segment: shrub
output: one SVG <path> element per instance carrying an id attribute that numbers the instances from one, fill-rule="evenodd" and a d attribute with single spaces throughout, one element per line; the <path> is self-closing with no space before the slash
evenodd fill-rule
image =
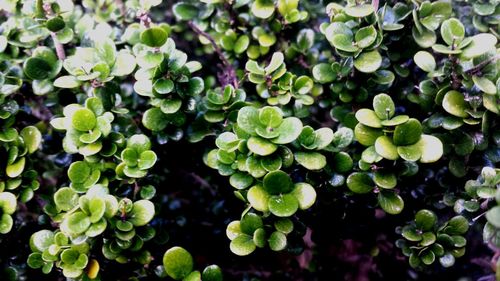
<path id="1" fill-rule="evenodd" d="M 165 1 L 153 0 L 80 1 L 58 0 L 2 0 L 0 6 L 0 236 L 1 280 L 207 280 L 390 280 L 459 279 L 500 280 L 500 92 L 499 51 L 500 3 L 496 1 L 396 1 L 200 0 Z"/>

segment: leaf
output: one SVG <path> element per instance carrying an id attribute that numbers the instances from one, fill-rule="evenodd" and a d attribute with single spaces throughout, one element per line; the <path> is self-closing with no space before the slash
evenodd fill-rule
<path id="1" fill-rule="evenodd" d="M 393 137 L 393 141 L 396 146 L 404 146 L 411 145 L 416 143 L 420 140 L 422 133 L 422 127 L 420 123 L 417 119 L 411 118 L 407 122 L 403 124 L 397 125 L 394 131 Z"/>
<path id="2" fill-rule="evenodd" d="M 366 126 L 360 123 L 356 125 L 354 132 L 355 137 L 357 141 L 361 144 L 365 146 L 370 146 L 374 145 L 377 138 L 383 135 L 383 132 L 380 130 Z"/>
<path id="3" fill-rule="evenodd" d="M 216 265 L 209 265 L 203 270 L 201 280 L 206 281 L 222 281 L 223 279 L 223 275 L 222 271 L 220 267 Z"/>
<path id="4" fill-rule="evenodd" d="M 79 87 L 81 83 L 80 81 L 76 79 L 76 77 L 69 75 L 65 75 L 67 76 L 61 76 L 56 79 L 53 84 L 54 84 L 55 87 L 62 88 L 74 88 Z"/>
<path id="5" fill-rule="evenodd" d="M 48 249 L 51 244 L 53 244 L 54 240 L 54 234 L 52 231 L 46 230 L 39 230 L 31 235 L 29 243 L 30 247 L 30 249 L 34 252 L 43 252 L 47 249 Z"/>
<path id="6" fill-rule="evenodd" d="M 268 66 L 264 69 L 266 74 L 270 74 L 277 70 L 279 67 L 283 65 L 284 57 L 283 53 L 279 52 L 274 52 L 276 53 L 273 53 L 271 60 Z"/>
<path id="7" fill-rule="evenodd" d="M 332 38 L 331 42 L 334 47 L 339 50 L 352 53 L 356 52 L 360 49 L 354 44 L 352 36 L 351 36 L 347 34 L 337 34 L 332 37 Z"/>
<path id="8" fill-rule="evenodd" d="M 237 121 L 238 127 L 242 129 L 244 131 L 249 134 L 255 134 L 255 130 L 259 123 L 258 116 L 258 111 L 255 107 L 249 106 L 245 106 L 238 111 Z"/>
<path id="9" fill-rule="evenodd" d="M 78 195 L 74 190 L 68 187 L 64 187 L 62 188 L 61 188 L 55 192 L 54 197 L 54 204 L 55 202 L 57 208 L 62 211 L 68 211 L 75 207 L 78 203 L 79 196 Z"/>
<path id="10" fill-rule="evenodd" d="M 163 265 L 168 276 L 175 280 L 180 280 L 184 278 L 188 275 L 193 271 L 193 259 L 191 255 L 188 251 L 181 247 L 173 247 L 166 251 L 163 257 Z"/>
<path id="11" fill-rule="evenodd" d="M 250 137 L 247 142 L 247 146 L 250 151 L 258 155 L 262 156 L 266 156 L 271 154 L 275 152 L 278 147 L 278 146 L 267 140 L 259 137 Z"/>
<path id="12" fill-rule="evenodd" d="M 361 53 L 354 61 L 354 64 L 355 68 L 361 72 L 366 73 L 372 73 L 379 69 L 382 63 L 382 58 L 380 54 L 377 50 L 373 50 L 373 51 Z"/>
<path id="13" fill-rule="evenodd" d="M 312 70 L 312 72 L 314 79 L 318 81 L 320 83 L 324 84 L 332 82 L 336 79 L 337 75 L 331 68 L 331 65 L 326 63 L 322 63 L 315 65 Z"/>
<path id="14" fill-rule="evenodd" d="M 0 208 L 4 214 L 10 215 L 14 213 L 16 210 L 17 204 L 17 200 L 15 195 L 9 192 L 0 192 Z"/>
<path id="15" fill-rule="evenodd" d="M 142 121 L 143 125 L 148 129 L 154 131 L 160 131 L 164 129 L 167 125 L 169 121 L 168 120 L 163 112 L 158 108 L 154 107 L 147 110 L 146 111 L 143 116 Z"/>
<path id="16" fill-rule="evenodd" d="M 500 228 L 500 206 L 496 206 L 486 212 L 486 218 L 488 221 L 490 223 L 496 227 L 496 228 Z"/>
<path id="17" fill-rule="evenodd" d="M 467 107 L 463 94 L 457 91 L 453 90 L 447 92 L 444 97 L 442 103 L 443 108 L 449 113 L 455 116 L 465 118 L 469 116 L 466 111 Z"/>
<path id="18" fill-rule="evenodd" d="M 493 35 L 488 33 L 483 33 L 472 36 L 472 42 L 464 48 L 462 53 L 460 54 L 461 58 L 466 59 L 471 59 L 477 57 L 486 53 L 494 49 L 497 42 L 497 38 Z"/>
<path id="19" fill-rule="evenodd" d="M 245 256 L 251 254 L 256 249 L 256 245 L 254 244 L 253 239 L 251 236 L 245 234 L 239 235 L 236 238 L 231 241 L 230 246 L 230 251 L 239 256 Z"/>
<path id="20" fill-rule="evenodd" d="M 379 119 L 383 120 L 392 118 L 395 112 L 395 107 L 394 103 L 392 99 L 389 95 L 385 94 L 379 94 L 374 97 L 373 102 L 373 106 L 375 113 Z"/>
<path id="21" fill-rule="evenodd" d="M 474 76 L 476 75 L 472 76 L 472 79 L 475 85 L 482 91 L 487 94 L 493 95 L 497 94 L 497 88 L 494 83 L 487 78 L 485 77 Z"/>
<path id="22" fill-rule="evenodd" d="M 151 221 L 155 214 L 155 209 L 154 205 L 151 201 L 145 200 L 140 200 L 133 203 L 133 207 L 128 220 L 130 222 L 135 226 L 143 226 L 147 224 Z"/>
<path id="23" fill-rule="evenodd" d="M 263 212 L 267 212 L 269 209 L 268 205 L 269 197 L 270 197 L 268 193 L 264 190 L 262 186 L 258 185 L 251 187 L 248 191 L 247 195 L 247 199 L 252 206 L 255 210 Z"/>
<path id="24" fill-rule="evenodd" d="M 309 170 L 319 170 L 325 167 L 327 163 L 326 161 L 326 157 L 323 155 L 317 152 L 296 152 L 294 155 L 295 159 L 298 163 L 304 167 Z"/>
<path id="25" fill-rule="evenodd" d="M 447 226 L 445 230 L 446 233 L 450 235 L 460 235 L 464 234 L 468 231 L 469 227 L 469 223 L 467 219 L 465 217 L 461 216 L 455 216 L 449 220 Z"/>
<path id="26" fill-rule="evenodd" d="M 280 170 L 276 171 L 270 172 L 263 178 L 263 187 L 265 191 L 272 195 L 286 193 L 290 192 L 292 190 L 293 186 L 292 180 L 288 174 Z"/>
<path id="27" fill-rule="evenodd" d="M 369 127 L 374 128 L 382 128 L 381 122 L 378 116 L 374 110 L 368 109 L 363 108 L 363 109 L 358 110 L 355 115 L 356 119 L 362 124 Z"/>
<path id="28" fill-rule="evenodd" d="M 273 143 L 278 144 L 285 144 L 290 143 L 297 139 L 299 136 L 301 132 L 303 127 L 302 123 L 299 118 L 293 117 L 287 117 L 289 118 L 285 118 L 278 128 L 274 130 L 280 135 L 276 138 L 271 140 Z"/>
<path id="29" fill-rule="evenodd" d="M 255 17 L 263 19 L 266 19 L 272 16 L 274 12 L 275 8 L 273 1 L 269 0 L 255 0 L 252 5 L 251 7 L 251 11 L 254 15 Z"/>
<path id="30" fill-rule="evenodd" d="M 163 29 L 159 27 L 151 27 L 141 32 L 140 37 L 141 42 L 146 45 L 153 48 L 162 46 L 166 43 L 168 36 L 167 32 Z M 179 9 L 179 6 L 183 7 L 183 6 L 188 4 L 183 3 L 179 3 L 174 5 L 173 10 L 177 17 L 176 9 Z"/>
<path id="31" fill-rule="evenodd" d="M 24 170 L 26 162 L 26 158 L 25 157 L 21 157 L 23 158 L 20 158 L 15 162 L 7 166 L 5 171 L 8 177 L 13 178 L 15 178 L 21 175 Z"/>
<path id="32" fill-rule="evenodd" d="M 76 129 L 80 131 L 86 132 L 93 129 L 96 125 L 97 122 L 95 114 L 90 110 L 86 108 L 80 108 L 75 111 L 71 117 L 72 122 L 72 126 Z"/>
<path id="33" fill-rule="evenodd" d="M 299 207 L 299 203 L 296 197 L 291 194 L 282 194 L 280 195 L 274 195 L 269 198 L 269 211 L 273 214 L 278 217 L 288 217 L 293 215 L 297 211 Z"/>
<path id="34" fill-rule="evenodd" d="M 198 16 L 198 12 L 197 7 L 196 7 L 191 4 L 183 2 L 180 2 L 173 5 L 172 10 L 176 18 L 180 20 L 184 20 L 186 21 L 191 20 Z"/>
<path id="35" fill-rule="evenodd" d="M 272 233 L 269 238 L 269 246 L 271 250 L 276 251 L 280 251 L 286 248 L 287 244 L 287 239 L 286 235 L 278 231 L 276 231 Z"/>
<path id="36" fill-rule="evenodd" d="M 441 36 L 446 43 L 450 46 L 454 45 L 457 46 L 463 39 L 465 35 L 465 29 L 461 22 L 457 19 L 455 18 L 451 18 L 444 21 L 441 26 Z"/>
<path id="37" fill-rule="evenodd" d="M 83 233 L 90 227 L 91 223 L 90 218 L 84 213 L 80 211 L 71 214 L 67 217 L 67 221 L 66 221 L 68 229 L 72 234 L 76 234 L 77 235 Z"/>
<path id="38" fill-rule="evenodd" d="M 414 56 L 414 60 L 417 66 L 423 70 L 427 72 L 432 72 L 434 71 L 436 67 L 436 63 L 434 58 L 429 52 L 423 51 L 418 51 Z"/>
<path id="39" fill-rule="evenodd" d="M 374 12 L 374 9 L 372 5 L 368 4 L 362 4 L 360 5 L 359 5 L 348 7 L 345 8 L 344 11 L 347 15 L 352 16 L 350 17 L 361 18 L 366 17 L 370 15 Z"/>
<path id="40" fill-rule="evenodd" d="M 395 192 L 389 191 L 381 191 L 378 195 L 377 199 L 382 209 L 389 214 L 400 214 L 404 207 L 404 203 L 402 198 L 397 194 Z"/>
<path id="41" fill-rule="evenodd" d="M 378 154 L 384 158 L 390 160 L 396 160 L 400 157 L 399 156 L 397 152 L 397 147 L 395 146 L 390 138 L 386 136 L 379 136 L 375 142 L 375 149 L 377 153 Z"/>
<path id="42" fill-rule="evenodd" d="M 366 48 L 370 46 L 370 45 L 374 43 L 377 37 L 377 32 L 373 25 L 372 25 L 365 27 L 361 28 L 356 32 L 355 36 L 355 40 L 357 44 L 360 48 Z"/>
<path id="43" fill-rule="evenodd" d="M 429 210 L 424 209 L 419 211 L 415 214 L 415 219 L 416 227 L 419 229 L 423 231 L 430 231 L 433 229 L 437 222 L 437 217 L 435 213 Z"/>
<path id="44" fill-rule="evenodd" d="M 417 144 L 420 148 L 422 154 L 420 160 L 421 163 L 430 163 L 435 162 L 440 159 L 443 154 L 443 145 L 441 141 L 436 137 L 429 135 L 422 135 L 420 140 Z"/>
<path id="45" fill-rule="evenodd" d="M 373 181 L 368 174 L 359 172 L 355 172 L 355 173 L 350 174 L 347 179 L 347 186 L 352 192 L 360 194 L 363 194 L 371 192 L 374 188 L 375 187 Z"/>
<path id="46" fill-rule="evenodd" d="M 46 79 L 49 75 L 49 74 L 52 69 L 51 65 L 45 60 L 41 58 L 36 57 L 32 57 L 30 58 L 29 58 L 24 62 L 23 69 L 27 77 L 33 80 L 41 80 Z"/>
<path id="47" fill-rule="evenodd" d="M 373 178 L 374 182 L 379 186 L 386 189 L 391 189 L 395 187 L 397 183 L 397 179 L 394 173 L 390 172 L 378 171 L 376 171 Z"/>
<path id="48" fill-rule="evenodd" d="M 310 184 L 306 183 L 297 183 L 294 187 L 291 194 L 298 200 L 300 210 L 305 210 L 309 208 L 315 203 L 316 197 L 316 192 L 315 190 Z"/>

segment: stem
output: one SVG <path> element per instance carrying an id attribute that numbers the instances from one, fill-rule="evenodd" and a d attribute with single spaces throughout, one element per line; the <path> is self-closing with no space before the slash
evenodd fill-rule
<path id="1" fill-rule="evenodd" d="M 377 13 L 379 5 L 379 0 L 372 0 L 372 6 L 374 7 L 375 13 Z"/>
<path id="2" fill-rule="evenodd" d="M 477 74 L 482 68 L 486 66 L 492 62 L 496 61 L 500 56 L 498 55 L 496 55 L 480 63 L 474 67 L 466 71 L 467 74 L 471 74 L 472 75 Z"/>
<path id="3" fill-rule="evenodd" d="M 66 56 L 65 54 L 64 47 L 59 41 L 57 38 L 56 34 L 54 32 L 50 32 L 51 37 L 53 41 L 56 52 L 58 59 L 62 61 L 65 60 Z M 51 9 L 50 3 L 44 3 L 43 5 L 43 9 L 45 12 L 46 16 L 49 16 L 53 14 L 52 7 Z M 40 0 L 39 3 L 41 2 Z"/>
<path id="4" fill-rule="evenodd" d="M 198 28 L 192 21 L 188 21 L 187 24 L 195 33 L 204 37 L 209 41 L 217 54 L 222 63 L 224 67 L 224 71 L 218 74 L 219 79 L 220 83 L 224 86 L 230 84 L 237 88 L 238 88 L 239 84 L 238 80 L 236 76 L 236 72 L 231 64 L 224 55 L 222 51 L 210 34 Z"/>

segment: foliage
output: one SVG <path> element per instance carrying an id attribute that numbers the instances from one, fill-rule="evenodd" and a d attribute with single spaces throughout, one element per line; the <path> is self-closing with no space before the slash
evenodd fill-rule
<path id="1" fill-rule="evenodd" d="M 499 49 L 500 3 L 494 0 L 460 1 L 397 1 L 199 0 L 165 1 L 155 0 L 79 1 L 61 0 L 0 0 L 0 243 L 7 248 L 0 256 L 0 280 L 157 280 L 165 278 L 190 281 L 251 280 L 423 280 L 427 278 L 500 280 L 500 70 Z"/>

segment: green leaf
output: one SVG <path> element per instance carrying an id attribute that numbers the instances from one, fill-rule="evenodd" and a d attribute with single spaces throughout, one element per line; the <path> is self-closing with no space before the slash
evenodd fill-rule
<path id="1" fill-rule="evenodd" d="M 297 139 L 299 136 L 301 132 L 303 127 L 302 123 L 299 118 L 293 117 L 287 117 L 289 118 L 285 118 L 278 128 L 274 129 L 279 135 L 278 137 L 272 140 L 273 143 L 278 144 L 285 144 L 290 143 Z"/>
<path id="2" fill-rule="evenodd" d="M 360 194 L 364 194 L 373 191 L 373 190 L 375 186 L 373 181 L 368 174 L 364 173 L 356 172 L 351 174 L 350 174 L 347 179 L 347 186 L 352 192 Z"/>
<path id="3" fill-rule="evenodd" d="M 245 234 L 241 234 L 231 241 L 230 246 L 230 250 L 235 254 L 239 256 L 244 256 L 248 255 L 254 251 L 255 251 L 256 247 L 256 245 L 254 244 L 252 236 L 247 235 Z"/>
<path id="4" fill-rule="evenodd" d="M 423 263 L 427 265 L 431 265 L 435 260 L 435 254 L 430 250 L 426 250 L 420 257 Z"/>
<path id="5" fill-rule="evenodd" d="M 363 109 L 358 110 L 355 115 L 356 119 L 362 124 L 369 127 L 374 128 L 382 128 L 381 122 L 378 116 L 374 110 L 368 109 L 363 108 Z M 388 113 L 383 112 L 387 115 Z"/>
<path id="6" fill-rule="evenodd" d="M 180 280 L 184 278 L 190 274 L 193 270 L 193 259 L 191 255 L 188 251 L 181 247 L 173 247 L 166 251 L 163 257 L 163 265 L 168 276 L 175 280 Z"/>
<path id="7" fill-rule="evenodd" d="M 151 27 L 141 32 L 140 37 L 141 42 L 146 45 L 153 48 L 162 46 L 166 43 L 168 36 L 167 32 L 162 28 L 158 27 Z M 186 5 L 183 3 L 177 3 L 179 4 L 174 5 L 174 14 L 176 14 L 176 6 L 177 8 L 182 4 Z"/>
<path id="8" fill-rule="evenodd" d="M 47 28 L 52 32 L 57 32 L 64 28 L 65 27 L 65 23 L 61 16 L 57 16 L 47 20 L 46 25 Z"/>
<path id="9" fill-rule="evenodd" d="M 352 53 L 356 52 L 360 49 L 354 44 L 352 36 L 351 36 L 347 34 L 337 34 L 332 37 L 332 38 L 331 42 L 334 47 L 339 50 Z"/>
<path id="10" fill-rule="evenodd" d="M 176 18 L 187 21 L 187 20 L 191 20 L 198 16 L 198 12 L 197 7 L 193 6 L 192 4 L 181 2 L 180 2 L 173 5 L 172 10 Z"/>
<path id="11" fill-rule="evenodd" d="M 358 142 L 365 146 L 370 146 L 374 145 L 377 138 L 383 135 L 383 132 L 374 128 L 369 127 L 362 124 L 357 124 L 354 131 L 354 134 Z"/>
<path id="12" fill-rule="evenodd" d="M 304 167 L 309 170 L 319 170 L 325 167 L 327 163 L 326 161 L 326 157 L 320 153 L 316 152 L 296 152 L 294 155 L 295 159 L 298 163 Z"/>
<path id="13" fill-rule="evenodd" d="M 396 126 L 393 137 L 394 144 L 397 146 L 405 146 L 414 144 L 419 141 L 422 134 L 422 127 L 420 123 L 417 119 L 411 118 L 406 123 Z"/>
<path id="14" fill-rule="evenodd" d="M 274 195 L 269 198 L 269 211 L 276 216 L 281 217 L 288 217 L 293 215 L 297 211 L 299 207 L 299 203 L 296 197 L 291 194 L 282 194 L 280 195 Z"/>
<path id="15" fill-rule="evenodd" d="M 474 76 L 476 75 L 472 76 L 472 79 L 475 85 L 482 91 L 487 94 L 493 95 L 497 94 L 497 88 L 494 83 L 487 78 L 485 77 Z"/>
<path id="16" fill-rule="evenodd" d="M 383 120 L 392 118 L 395 113 L 395 107 L 394 103 L 392 99 L 389 95 L 385 94 L 379 94 L 374 97 L 373 102 L 373 106 L 375 113 L 379 119 Z"/>
<path id="17" fill-rule="evenodd" d="M 373 50 L 373 51 L 361 53 L 354 61 L 354 64 L 355 68 L 361 72 L 368 73 L 372 73 L 379 69 L 382 63 L 382 58 L 380 54 L 377 50 Z"/>
<path id="18" fill-rule="evenodd" d="M 255 130 L 259 123 L 258 115 L 258 110 L 254 107 L 251 106 L 247 106 L 242 108 L 238 111 L 237 122 L 239 128 L 240 128 L 244 131 L 249 134 L 255 134 Z"/>
<path id="19" fill-rule="evenodd" d="M 372 5 L 368 4 L 363 4 L 359 5 L 348 7 L 345 8 L 344 11 L 347 15 L 352 16 L 350 17 L 361 18 L 366 17 L 374 13 L 374 9 Z"/>
<path id="20" fill-rule="evenodd" d="M 96 125 L 97 122 L 95 114 L 90 110 L 86 108 L 80 108 L 75 111 L 71 117 L 72 122 L 72 126 L 76 129 L 80 131 L 86 132 L 93 129 Z"/>
<path id="21" fill-rule="evenodd" d="M 457 46 L 463 39 L 465 35 L 465 29 L 461 22 L 457 19 L 455 18 L 451 18 L 444 21 L 441 26 L 441 35 L 443 39 L 449 46 L 453 45 Z"/>
<path id="22" fill-rule="evenodd" d="M 496 206 L 486 212 L 486 217 L 489 223 L 490 223 L 497 228 L 500 228 L 500 206 Z"/>
<path id="23" fill-rule="evenodd" d="M 269 238 L 269 246 L 271 250 L 276 251 L 280 251 L 286 248 L 287 244 L 287 239 L 286 235 L 281 232 L 277 231 L 276 231 L 272 233 Z"/>
<path id="24" fill-rule="evenodd" d="M 36 232 L 31 235 L 29 243 L 30 245 L 30 249 L 35 252 L 43 252 L 47 249 L 48 249 L 51 244 L 53 244 L 54 240 L 54 234 L 52 231 L 46 230 L 41 230 Z"/>
<path id="25" fill-rule="evenodd" d="M 424 231 L 430 231 L 433 229 L 437 222 L 437 217 L 435 213 L 429 210 L 423 209 L 416 213 L 415 218 L 416 227 L 421 230 Z"/>
<path id="26" fill-rule="evenodd" d="M 469 227 L 469 223 L 467 219 L 465 217 L 461 216 L 456 216 L 454 217 L 448 221 L 447 227 L 445 228 L 445 232 L 450 235 L 462 235 L 466 233 L 468 231 Z"/>
<path id="27" fill-rule="evenodd" d="M 247 147 L 251 152 L 261 156 L 266 156 L 271 154 L 275 152 L 278 147 L 278 146 L 267 140 L 259 137 L 250 137 L 247 143 Z"/>
<path id="28" fill-rule="evenodd" d="M 280 170 L 276 171 L 270 172 L 263 178 L 263 186 L 264 190 L 270 194 L 276 194 L 287 193 L 291 191 L 293 187 L 292 180 L 288 174 Z"/>
<path id="29" fill-rule="evenodd" d="M 65 75 L 67 76 L 61 76 L 56 79 L 53 84 L 55 87 L 62 88 L 75 88 L 80 86 L 81 82 L 75 77 L 70 75 Z"/>
<path id="30" fill-rule="evenodd" d="M 204 271 L 203 269 L 201 280 L 206 281 L 222 281 L 223 279 L 223 275 L 222 271 L 220 267 L 216 265 L 212 265 L 205 267 Z"/>
<path id="31" fill-rule="evenodd" d="M 373 178 L 374 182 L 379 186 L 386 189 L 391 189 L 395 187 L 397 183 L 397 179 L 394 173 L 390 172 L 378 171 L 376 171 Z"/>
<path id="32" fill-rule="evenodd" d="M 291 194 L 298 200 L 300 210 L 305 210 L 309 208 L 315 203 L 316 199 L 316 192 L 314 188 L 309 184 L 307 183 L 296 183 L 293 190 Z"/>
<path id="33" fill-rule="evenodd" d="M 169 121 L 168 120 L 166 116 L 162 111 L 161 109 L 154 107 L 147 110 L 146 111 L 143 116 L 142 121 L 143 125 L 148 129 L 154 131 L 162 131 L 167 126 Z"/>
<path id="34" fill-rule="evenodd" d="M 78 195 L 74 190 L 68 187 L 64 187 L 57 190 L 57 191 L 54 195 L 54 204 L 55 202 L 57 208 L 62 211 L 68 211 L 75 207 L 78 203 L 79 196 Z"/>
<path id="35" fill-rule="evenodd" d="M 246 51 L 250 43 L 250 38 L 246 35 L 245 34 L 238 37 L 238 38 L 234 44 L 234 48 L 233 49 L 236 54 L 240 54 Z"/>
<path id="36" fill-rule="evenodd" d="M 443 154 L 443 145 L 441 141 L 436 137 L 429 135 L 422 135 L 420 140 L 417 144 L 420 148 L 422 154 L 420 160 L 421 163 L 430 163 L 435 162 L 439 160 Z"/>
<path id="37" fill-rule="evenodd" d="M 370 45 L 374 43 L 377 37 L 377 32 L 374 26 L 373 25 L 361 28 L 356 32 L 355 36 L 355 40 L 357 44 L 360 48 L 366 48 L 370 46 Z"/>
<path id="38" fill-rule="evenodd" d="M 84 183 L 90 176 L 92 171 L 90 166 L 86 162 L 82 161 L 76 161 L 78 162 L 73 162 L 70 166 L 68 170 L 68 176 L 71 181 L 75 183 Z"/>
<path id="39" fill-rule="evenodd" d="M 423 51 L 418 51 L 414 56 L 414 60 L 417 66 L 421 68 L 423 70 L 427 72 L 432 72 L 435 70 L 436 66 L 436 62 L 434 58 L 429 52 Z"/>
<path id="40" fill-rule="evenodd" d="M 336 79 L 337 75 L 331 68 L 331 65 L 326 63 L 322 63 L 315 65 L 312 70 L 312 72 L 314 79 L 323 84 L 332 82 Z"/>
<path id="41" fill-rule="evenodd" d="M 77 235 L 83 233 L 90 227 L 91 223 L 90 218 L 84 213 L 80 211 L 70 214 L 67 218 L 67 225 L 68 229 L 72 234 L 76 234 Z"/>
<path id="42" fill-rule="evenodd" d="M 269 199 L 269 195 L 263 187 L 259 185 L 257 185 L 250 188 L 247 194 L 247 199 L 252 206 L 255 210 L 263 212 L 267 212 L 269 210 L 268 203 Z"/>
<path id="43" fill-rule="evenodd" d="M 5 171 L 8 177 L 13 178 L 15 178 L 21 175 L 24 170 L 26 162 L 26 158 L 25 157 L 21 157 L 23 158 L 20 158 L 15 162 L 7 166 Z"/>
<path id="44" fill-rule="evenodd" d="M 29 58 L 24 62 L 23 69 L 27 77 L 33 80 L 42 80 L 47 78 L 52 69 L 51 65 L 45 60 L 41 58 L 36 57 L 32 57 L 30 58 Z"/>
<path id="45" fill-rule="evenodd" d="M 4 214 L 10 215 L 14 213 L 16 209 L 17 205 L 17 200 L 15 195 L 9 192 L 1 192 L 0 195 L 0 208 Z"/>
<path id="46" fill-rule="evenodd" d="M 141 153 L 138 160 L 138 165 L 139 169 L 144 170 L 149 169 L 155 164 L 157 160 L 157 156 L 156 155 L 153 151 L 149 150 Z"/>
<path id="47" fill-rule="evenodd" d="M 477 57 L 495 49 L 495 46 L 497 42 L 497 38 L 493 35 L 488 33 L 482 33 L 476 35 L 472 37 L 472 42 L 466 46 L 460 56 L 464 59 L 469 59 Z"/>
<path id="48" fill-rule="evenodd" d="M 256 230 L 261 228 L 263 227 L 263 223 L 262 218 L 258 215 L 254 213 L 248 213 L 244 215 L 240 221 L 240 228 L 242 232 L 249 235 L 253 235 L 253 234 Z"/>
<path id="49" fill-rule="evenodd" d="M 389 191 L 381 191 L 378 195 L 377 199 L 382 209 L 389 214 L 400 214 L 404 207 L 404 203 L 402 198 L 397 194 L 395 192 Z"/>
<path id="50" fill-rule="evenodd" d="M 384 158 L 390 160 L 397 160 L 399 157 L 397 150 L 397 148 L 393 143 L 391 139 L 387 136 L 379 136 L 375 142 L 375 149 L 377 153 L 378 154 Z"/>
<path id="51" fill-rule="evenodd" d="M 274 12 L 275 8 L 273 1 L 269 0 L 255 0 L 252 5 L 251 7 L 251 11 L 257 18 L 266 19 L 272 16 Z"/>
<path id="52" fill-rule="evenodd" d="M 265 72 L 266 74 L 270 74 L 277 70 L 283 65 L 284 57 L 283 53 L 279 52 L 274 52 L 276 53 L 273 53 L 271 60 L 268 66 L 266 67 L 265 68 Z"/>
<path id="53" fill-rule="evenodd" d="M 147 200 L 140 200 L 133 203 L 133 207 L 128 220 L 130 222 L 135 226 L 143 226 L 147 224 L 151 221 L 154 216 L 155 212 L 155 208 L 153 203 L 151 201 Z"/>

